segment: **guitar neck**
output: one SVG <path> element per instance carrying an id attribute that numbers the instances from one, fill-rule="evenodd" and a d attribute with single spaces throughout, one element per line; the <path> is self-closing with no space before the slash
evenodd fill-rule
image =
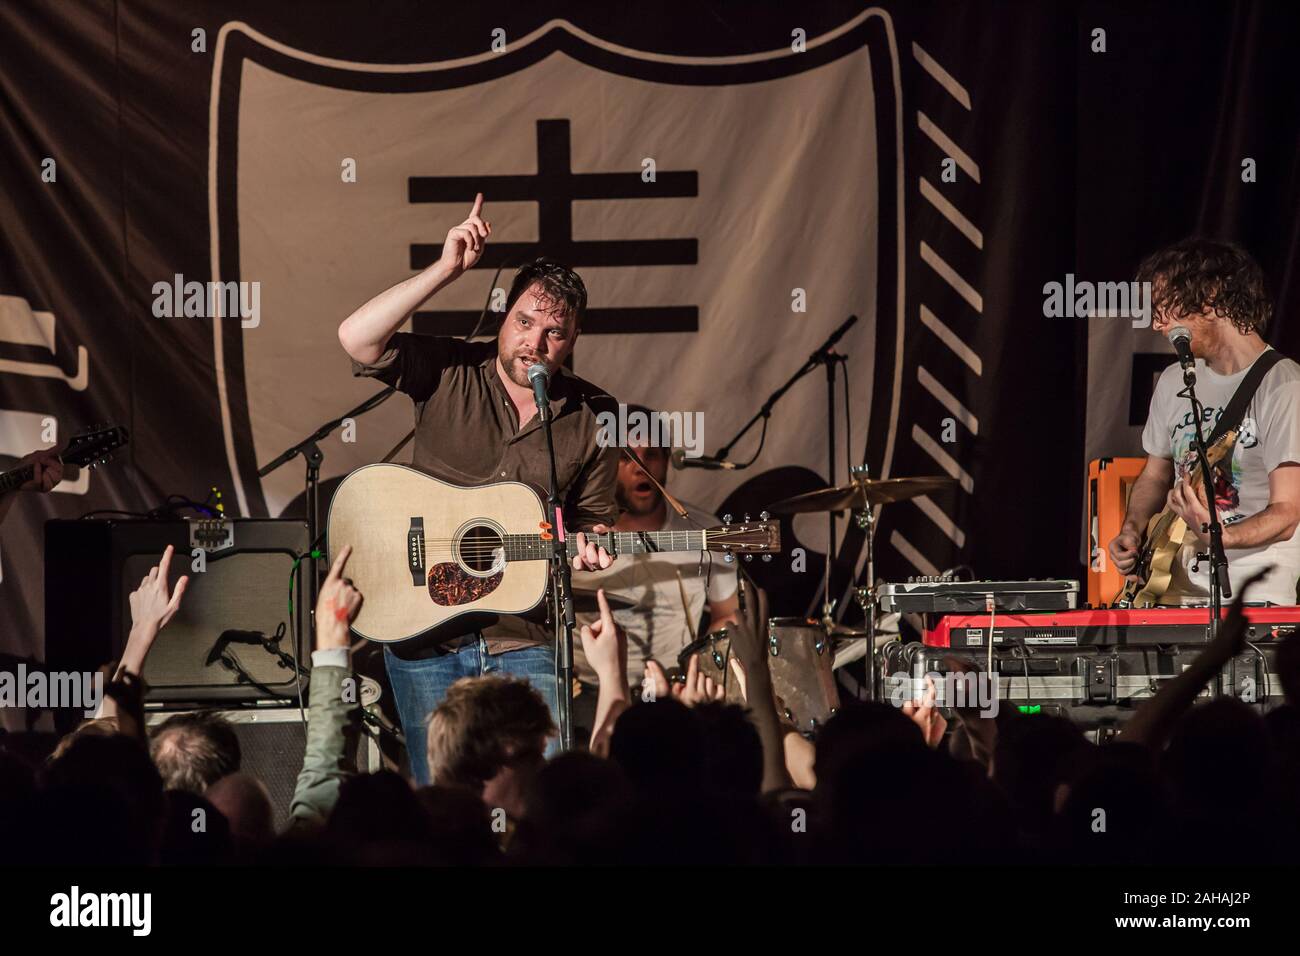
<path id="1" fill-rule="evenodd" d="M 34 466 L 31 464 L 0 474 L 0 494 L 6 494 L 16 490 L 34 477 Z"/>
<path id="2" fill-rule="evenodd" d="M 698 530 L 678 530 L 680 531 L 585 533 L 588 541 L 606 549 L 612 555 L 633 555 L 660 552 L 672 552 L 705 550 L 707 532 Z M 552 554 L 552 542 L 534 534 L 524 535 L 505 535 L 503 539 L 506 561 L 549 559 Z M 570 534 L 565 543 L 568 557 L 577 555 L 576 537 Z"/>

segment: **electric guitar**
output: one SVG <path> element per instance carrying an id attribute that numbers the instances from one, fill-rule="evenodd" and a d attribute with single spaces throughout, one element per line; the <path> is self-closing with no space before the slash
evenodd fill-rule
<path id="1" fill-rule="evenodd" d="M 1171 585 L 1173 565 L 1189 534 L 1189 529 L 1185 521 L 1170 509 L 1166 508 L 1150 520 L 1138 561 L 1132 573 L 1140 577 L 1141 581 L 1127 581 L 1114 603 L 1119 607 L 1147 608 L 1155 606 Z M 1232 456 L 1239 431 L 1235 430 L 1226 431 L 1207 451 L 1207 457 L 1212 469 L 1220 462 Z M 1200 493 L 1203 487 L 1203 470 L 1197 466 L 1192 472 L 1190 482 L 1195 492 Z"/>
<path id="2" fill-rule="evenodd" d="M 111 460 L 112 453 L 128 443 L 128 431 L 118 425 L 89 431 L 72 437 L 57 458 L 65 465 L 73 465 L 84 468 L 92 468 Z M 0 495 L 14 491 L 34 478 L 34 465 L 28 464 L 0 474 Z"/>
<path id="3" fill-rule="evenodd" d="M 327 547 L 333 555 L 349 544 L 353 550 L 345 572 L 365 598 L 352 630 L 367 640 L 389 643 L 441 633 L 449 637 L 489 622 L 496 616 L 525 613 L 538 605 L 546 594 L 549 578 L 547 561 L 553 555 L 554 531 L 546 522 L 543 500 L 530 486 L 514 481 L 467 488 L 450 484 L 403 465 L 374 463 L 351 472 L 335 490 L 327 521 Z M 764 520 L 698 530 L 588 534 L 588 539 L 615 555 L 704 550 L 723 553 L 725 559 L 780 551 L 780 524 Z M 576 555 L 576 540 L 573 533 L 564 536 L 568 557 Z M 456 620 L 456 630 L 445 627 Z"/>

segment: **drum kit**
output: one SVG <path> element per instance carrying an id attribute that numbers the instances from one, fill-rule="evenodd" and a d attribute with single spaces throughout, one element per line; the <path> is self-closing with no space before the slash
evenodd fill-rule
<path id="1" fill-rule="evenodd" d="M 813 733 L 831 717 L 840 703 L 833 670 L 866 657 L 868 647 L 878 650 L 898 637 L 896 630 L 878 635 L 874 574 L 873 533 L 876 507 L 948 489 L 956 482 L 949 477 L 869 479 L 865 468 L 853 468 L 850 483 L 785 498 L 767 507 L 772 514 L 834 513 L 849 510 L 866 536 L 865 582 L 853 590 L 865 613 L 865 628 L 848 628 L 833 621 L 829 602 L 821 620 L 777 616 L 764 622 L 765 634 L 760 636 L 780 712 L 802 733 Z M 699 654 L 699 668 L 724 688 L 728 702 L 741 702 L 738 686 L 730 678 L 736 625 L 729 625 L 709 633 L 685 647 L 677 660 L 683 670 L 691 656 Z M 871 699 L 880 699 L 879 668 L 868 666 Z"/>

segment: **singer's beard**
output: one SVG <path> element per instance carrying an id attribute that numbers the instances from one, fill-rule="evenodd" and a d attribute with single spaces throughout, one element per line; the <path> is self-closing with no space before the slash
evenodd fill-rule
<path id="1" fill-rule="evenodd" d="M 531 383 L 528 377 L 527 371 L 530 365 L 540 362 L 548 367 L 548 372 L 552 372 L 550 364 L 530 353 L 510 353 L 499 344 L 498 351 L 498 361 L 508 377 L 513 383 L 522 388 L 531 389 Z"/>

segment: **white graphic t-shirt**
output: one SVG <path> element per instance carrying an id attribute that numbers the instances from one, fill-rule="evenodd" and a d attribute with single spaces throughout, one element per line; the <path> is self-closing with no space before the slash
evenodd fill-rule
<path id="1" fill-rule="evenodd" d="M 1263 510 L 1269 503 L 1269 473 L 1284 463 L 1300 464 L 1300 364 L 1284 358 L 1266 375 L 1246 409 L 1229 468 L 1226 461 L 1216 468 L 1215 492 L 1220 521 L 1226 528 Z M 1198 467 L 1193 449 L 1195 430 L 1190 402 L 1177 394 L 1183 389 L 1181 367 L 1176 363 L 1164 370 L 1155 388 L 1142 439 L 1146 454 L 1173 460 L 1178 481 Z M 1300 528 L 1289 540 L 1260 548 L 1226 550 L 1234 596 L 1241 582 L 1262 566 L 1276 565 L 1276 570 L 1252 588 L 1248 601 L 1296 605 L 1296 585 L 1300 572 Z M 1223 377 L 1196 359 L 1196 393 L 1204 408 L 1203 433 L 1207 439 L 1250 368 Z M 1167 604 L 1202 604 L 1208 601 L 1209 563 L 1201 562 L 1197 573 L 1191 571 L 1197 543 L 1186 544 L 1173 568 L 1172 584 L 1161 602 Z"/>
<path id="2" fill-rule="evenodd" d="M 703 614 L 706 600 L 717 604 L 737 594 L 738 581 L 735 567 L 724 562 L 721 555 L 691 550 L 643 555 L 621 555 L 610 568 L 574 576 L 575 586 L 586 590 L 605 589 L 607 595 L 632 606 L 616 607 L 612 614 L 628 635 L 627 672 L 630 685 L 636 689 L 643 679 L 645 660 L 655 659 L 666 669 L 676 665 L 678 652 L 696 637 L 693 630 Z M 691 523 L 669 508 L 662 531 L 687 531 L 719 524 L 717 517 L 687 502 L 682 504 L 698 525 Z M 574 635 L 574 671 L 583 682 L 594 684 L 597 678 Z M 593 622 L 599 615 L 589 613 L 577 615 L 579 625 Z"/>

